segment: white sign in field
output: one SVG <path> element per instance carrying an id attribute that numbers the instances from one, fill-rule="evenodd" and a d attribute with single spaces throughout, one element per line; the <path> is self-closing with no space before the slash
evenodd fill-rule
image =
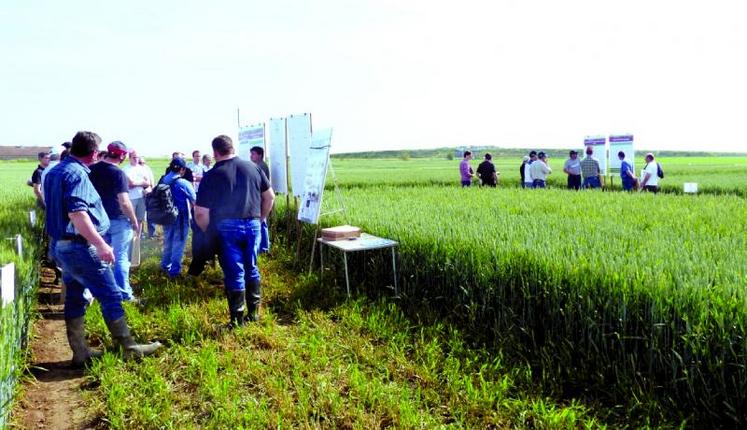
<path id="1" fill-rule="evenodd" d="M 271 174 L 271 181 L 274 192 L 288 194 L 287 173 L 287 147 L 286 118 L 271 118 L 269 122 L 269 163 Z"/>
<path id="2" fill-rule="evenodd" d="M 328 165 L 332 131 L 330 128 L 313 133 L 306 161 L 306 173 L 304 183 L 304 189 L 301 199 L 298 215 L 298 220 L 311 224 L 317 224 L 319 218 Z"/>
<path id="3" fill-rule="evenodd" d="M 0 268 L 0 294 L 2 301 L 2 307 L 14 301 L 15 299 L 15 270 L 14 263 L 10 263 Z"/>
<path id="4" fill-rule="evenodd" d="M 635 159 L 634 140 L 633 135 L 629 134 L 623 135 L 609 135 L 609 164 L 610 168 L 619 171 L 621 167 L 621 163 L 618 154 L 621 150 L 625 155 L 625 159 L 631 166 L 634 173 L 635 169 Z"/>
<path id="5" fill-rule="evenodd" d="M 605 136 L 586 136 L 584 139 L 584 150 L 588 147 L 592 147 L 593 151 L 593 157 L 597 159 L 599 162 L 601 173 L 602 175 L 606 175 L 607 169 L 607 161 L 606 138 Z M 585 156 L 585 152 L 585 151 L 581 153 Z"/>
<path id="6" fill-rule="evenodd" d="M 300 115 L 292 115 L 287 118 L 287 138 L 290 152 L 291 186 L 293 195 L 299 197 L 303 194 L 306 174 L 306 166 L 311 145 L 312 128 L 311 123 L 311 114 L 305 113 Z"/>
<path id="7" fill-rule="evenodd" d="M 239 135 L 238 156 L 246 161 L 250 160 L 250 149 L 256 145 L 265 149 L 265 138 L 264 123 L 260 123 L 239 128 Z"/>

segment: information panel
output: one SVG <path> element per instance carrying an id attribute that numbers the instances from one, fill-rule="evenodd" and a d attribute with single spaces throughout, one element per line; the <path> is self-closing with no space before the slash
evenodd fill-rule
<path id="1" fill-rule="evenodd" d="M 606 175 L 607 171 L 607 165 L 606 136 L 586 136 L 584 139 L 584 150 L 582 153 L 582 158 L 585 157 L 585 150 L 588 146 L 593 148 L 593 157 L 597 159 L 599 162 L 601 173 L 602 175 Z"/>
<path id="2" fill-rule="evenodd" d="M 239 128 L 239 135 L 238 156 L 245 160 L 250 160 L 250 149 L 256 145 L 265 149 L 265 136 L 264 123 L 260 123 Z"/>
<path id="3" fill-rule="evenodd" d="M 306 166 L 311 145 L 311 115 L 307 113 L 299 115 L 292 115 L 287 118 L 287 137 L 290 155 L 291 185 L 293 196 L 301 196 L 304 191 L 304 183 L 306 175 Z"/>
<path id="4" fill-rule="evenodd" d="M 610 168 L 619 172 L 621 166 L 621 162 L 617 154 L 621 151 L 625 153 L 625 159 L 632 167 L 634 173 L 635 171 L 635 161 L 634 140 L 633 135 L 629 134 L 623 135 L 609 135 L 609 154 Z"/>
<path id="5" fill-rule="evenodd" d="M 298 220 L 311 224 L 317 224 L 322 204 L 322 199 L 327 172 L 332 131 L 330 128 L 313 133 L 306 161 L 306 172 L 303 191 L 300 204 L 298 216 Z"/>
<path id="6" fill-rule="evenodd" d="M 286 118 L 271 118 L 269 122 L 269 164 L 271 175 L 271 181 L 273 189 L 276 193 L 288 194 L 287 173 L 287 165 Z"/>

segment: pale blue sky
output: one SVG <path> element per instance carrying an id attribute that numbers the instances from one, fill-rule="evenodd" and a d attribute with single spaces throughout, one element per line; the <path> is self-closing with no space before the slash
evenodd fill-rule
<path id="1" fill-rule="evenodd" d="M 743 129 L 747 91 L 747 12 L 740 1 L 609 1 L 601 0 L 531 1 L 332 1 L 37 1 L 3 0 L 0 10 L 0 127 L 5 145 L 57 145 L 81 129 L 95 130 L 105 141 L 120 140 L 148 155 L 209 148 L 211 138 L 221 133 L 237 136 L 236 107 L 245 125 L 295 113 L 312 112 L 315 128 L 334 127 L 333 152 L 466 145 L 495 145 L 511 147 L 579 147 L 585 134 L 634 133 L 639 148 L 747 151 Z"/>

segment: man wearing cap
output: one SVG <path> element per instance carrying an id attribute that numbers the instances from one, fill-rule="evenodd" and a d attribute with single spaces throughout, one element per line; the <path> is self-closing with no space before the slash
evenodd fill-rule
<path id="1" fill-rule="evenodd" d="M 161 268 L 171 279 L 181 275 L 181 262 L 190 228 L 191 210 L 191 205 L 195 202 L 196 196 L 192 183 L 183 177 L 188 170 L 185 161 L 181 158 L 173 158 L 168 166 L 167 174 L 163 176 L 159 182 L 170 185 L 174 203 L 178 210 L 178 215 L 175 222 L 164 226 L 164 246 L 161 263 Z"/>
<path id="2" fill-rule="evenodd" d="M 531 164 L 530 169 L 531 176 L 533 179 L 533 188 L 546 188 L 546 180 L 548 175 L 552 172 L 551 168 L 547 165 L 547 157 L 544 152 L 540 151 L 537 155 L 538 159 Z"/>
<path id="3" fill-rule="evenodd" d="M 579 190 L 581 185 L 582 180 L 581 171 L 581 164 L 578 158 L 578 153 L 574 150 L 569 151 L 569 159 L 565 162 L 563 170 L 567 175 L 567 188 L 570 189 Z"/>
<path id="4" fill-rule="evenodd" d="M 152 186 L 152 174 L 146 166 L 139 164 L 139 157 L 136 150 L 132 149 L 129 152 L 129 164 L 123 168 L 128 180 L 128 194 L 134 210 L 138 225 L 143 228 L 142 224 L 144 220 L 146 211 L 145 196 L 146 189 Z"/>
<path id="5" fill-rule="evenodd" d="M 127 155 L 127 148 L 122 142 L 116 141 L 109 144 L 102 160 L 90 167 L 89 179 L 101 198 L 103 206 L 110 221 L 110 226 L 104 235 L 104 239 L 113 249 L 115 260 L 113 266 L 113 274 L 123 300 L 128 301 L 136 301 L 135 297 L 129 282 L 129 271 L 130 265 L 129 254 L 134 232 L 139 231 L 139 224 L 133 207 L 129 197 L 129 182 L 125 172 L 118 167 L 125 159 Z"/>
<path id="6" fill-rule="evenodd" d="M 583 178 L 582 188 L 601 188 L 602 186 L 601 171 L 599 161 L 593 157 L 593 146 L 587 146 L 586 151 L 586 157 L 580 162 L 582 178 Z"/>
<path id="7" fill-rule="evenodd" d="M 39 164 L 32 174 L 32 177 L 28 184 L 32 186 L 37 200 L 37 207 L 44 209 L 44 202 L 42 194 L 41 181 L 41 177 L 42 173 L 48 165 L 50 161 L 50 156 L 48 152 L 39 152 L 37 156 Z"/>
<path id="8" fill-rule="evenodd" d="M 46 230 L 53 242 L 53 253 L 55 260 L 63 268 L 63 281 L 66 286 L 64 312 L 68 341 L 73 352 L 72 365 L 81 367 L 97 354 L 89 350 L 85 337 L 84 323 L 86 310 L 89 303 L 84 296 L 84 291 L 87 287 L 101 305 L 101 312 L 116 344 L 123 349 L 126 357 L 149 355 L 161 346 L 159 342 L 143 345 L 136 344 L 129 331 L 122 306 L 120 293 L 109 265 L 116 260 L 112 249 L 101 236 L 109 229 L 110 222 L 100 197 L 88 177 L 88 166 L 93 163 L 101 139 L 96 133 L 81 130 L 73 138 L 69 155 L 49 172 L 45 180 L 44 193 L 47 204 Z"/>
<path id="9" fill-rule="evenodd" d="M 209 227 L 216 229 L 221 241 L 219 261 L 224 274 L 224 282 L 230 314 L 230 327 L 243 325 L 245 321 L 257 321 L 261 296 L 260 277 L 257 261 L 261 238 L 261 223 L 265 221 L 272 208 L 274 200 L 274 193 L 266 176 L 257 165 L 236 157 L 235 150 L 231 138 L 223 134 L 213 139 L 212 144 L 216 165 L 203 177 L 195 209 L 195 220 L 200 229 L 207 231 Z M 248 310 L 248 316 L 244 316 L 244 310 Z"/>

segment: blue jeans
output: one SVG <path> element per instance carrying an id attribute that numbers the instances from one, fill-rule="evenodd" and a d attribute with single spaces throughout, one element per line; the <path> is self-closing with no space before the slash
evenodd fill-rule
<path id="1" fill-rule="evenodd" d="M 544 188 L 546 187 L 546 183 L 545 180 L 537 179 L 536 178 L 533 182 L 533 188 Z"/>
<path id="2" fill-rule="evenodd" d="M 58 240 L 54 246 L 54 255 L 57 262 L 63 269 L 62 277 L 66 287 L 64 311 L 65 319 L 72 319 L 84 316 L 89 303 L 83 294 L 87 288 L 100 303 L 103 316 L 106 321 L 113 321 L 123 317 L 122 297 L 113 275 L 111 268 L 99 258 L 94 247 L 85 243 L 66 240 Z"/>
<path id="3" fill-rule="evenodd" d="M 582 188 L 601 188 L 601 184 L 600 180 L 598 176 L 591 176 L 593 177 L 588 177 L 583 180 Z"/>
<path id="4" fill-rule="evenodd" d="M 461 183 L 462 187 L 470 187 L 471 185 L 471 180 L 461 180 Z"/>
<path id="5" fill-rule="evenodd" d="M 169 225 L 164 225 L 164 246 L 161 264 L 161 268 L 168 273 L 169 277 L 175 277 L 181 274 L 181 262 L 189 232 L 189 219 L 180 212 L 180 214 L 175 222 Z"/>
<path id="6" fill-rule="evenodd" d="M 261 231 L 260 221 L 256 219 L 224 219 L 217 224 L 217 229 L 221 242 L 219 261 L 224 274 L 224 283 L 227 291 L 241 291 L 245 290 L 247 280 L 260 280 L 260 274 L 257 262 L 261 236 Z"/>
<path id="7" fill-rule="evenodd" d="M 122 300 L 133 300 L 133 292 L 129 282 L 129 277 L 130 261 L 129 256 L 133 235 L 132 224 L 126 219 L 119 218 L 110 220 L 110 227 L 103 238 L 113 249 L 115 260 L 112 269 L 116 283 L 122 295 Z"/>

